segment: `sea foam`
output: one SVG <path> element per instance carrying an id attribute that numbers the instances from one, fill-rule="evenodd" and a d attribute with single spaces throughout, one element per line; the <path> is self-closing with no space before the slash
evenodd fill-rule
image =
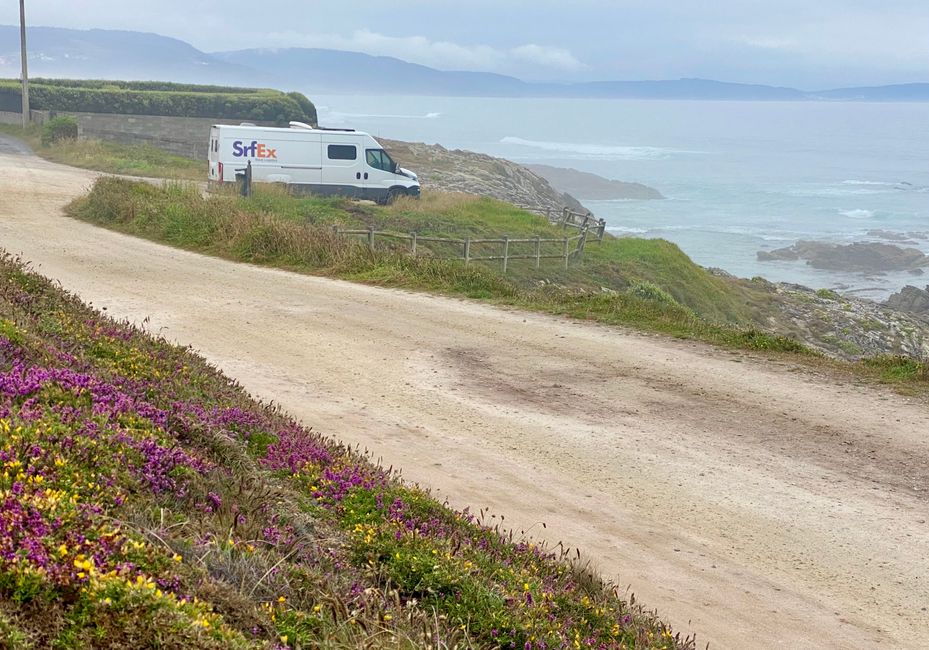
<path id="1" fill-rule="evenodd" d="M 854 219 L 869 219 L 874 217 L 874 212 L 870 210 L 862 209 L 854 209 L 850 210 L 843 210 L 839 212 L 843 216 Z"/>
<path id="2" fill-rule="evenodd" d="M 699 153 L 664 148 L 645 146 L 620 146 L 531 140 L 510 136 L 506 136 L 500 140 L 501 144 L 507 144 L 572 155 L 578 157 L 601 159 L 626 160 L 643 160 L 668 158 L 676 154 L 693 153 Z"/>

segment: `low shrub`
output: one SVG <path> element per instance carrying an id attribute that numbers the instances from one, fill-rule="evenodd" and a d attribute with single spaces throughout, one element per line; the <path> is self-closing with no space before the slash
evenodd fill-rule
<path id="1" fill-rule="evenodd" d="M 638 297 L 666 304 L 679 304 L 671 295 L 656 284 L 649 282 L 637 282 L 628 289 L 629 293 Z"/>
<path id="2" fill-rule="evenodd" d="M 73 117 L 63 116 L 54 118 L 43 124 L 41 140 L 43 146 L 48 146 L 66 140 L 72 140 L 77 139 L 79 133 L 77 121 Z"/>

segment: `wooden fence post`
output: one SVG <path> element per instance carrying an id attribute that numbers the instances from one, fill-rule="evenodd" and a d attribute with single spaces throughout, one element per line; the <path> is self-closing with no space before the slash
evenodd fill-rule
<path id="1" fill-rule="evenodd" d="M 535 268 L 538 269 L 540 268 L 541 254 L 541 238 L 537 235 L 535 238 L 535 257 L 536 255 L 535 264 Z"/>
<path id="2" fill-rule="evenodd" d="M 564 207 L 562 217 L 562 227 L 564 231 L 567 227 L 570 212 L 568 207 Z"/>
<path id="3" fill-rule="evenodd" d="M 375 247 L 374 244 L 374 231 L 373 227 L 368 229 L 367 237 L 369 249 L 373 252 Z"/>
<path id="4" fill-rule="evenodd" d="M 464 256 L 465 266 L 469 265 L 470 261 L 470 250 L 471 242 L 470 237 L 467 237 L 464 242 Z"/>
<path id="5" fill-rule="evenodd" d="M 602 242 L 604 237 L 606 223 L 605 219 L 600 218 L 599 222 L 598 235 L 598 242 Z"/>
<path id="6" fill-rule="evenodd" d="M 506 275 L 508 266 L 509 242 L 509 237 L 505 234 L 503 237 L 503 274 Z"/>
<path id="7" fill-rule="evenodd" d="M 563 253 L 565 269 L 566 270 L 568 269 L 569 261 L 568 243 L 568 239 L 566 236 L 563 240 Z"/>
<path id="8" fill-rule="evenodd" d="M 588 227 L 585 225 L 581 232 L 576 251 L 576 256 L 579 261 L 582 259 L 583 254 L 588 232 Z"/>
<path id="9" fill-rule="evenodd" d="M 417 232 L 410 232 L 411 250 L 411 255 L 415 258 L 417 255 Z"/>

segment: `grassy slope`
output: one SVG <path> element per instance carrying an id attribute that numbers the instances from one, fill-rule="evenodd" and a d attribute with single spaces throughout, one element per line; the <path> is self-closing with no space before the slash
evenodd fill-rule
<path id="1" fill-rule="evenodd" d="M 362 647 L 693 648 L 654 617 L 620 599 L 609 585 L 529 541 L 516 542 L 465 513 L 452 512 L 421 491 L 405 486 L 352 451 L 300 427 L 278 411 L 251 401 L 243 391 L 192 353 L 105 318 L 8 257 L 0 259 L 0 567 L 0 647 L 123 648 L 127 647 L 200 648 Z"/>
<path id="2" fill-rule="evenodd" d="M 621 290 L 642 282 L 655 283 L 682 305 L 711 321 L 748 324 L 753 314 L 747 306 L 759 292 L 711 274 L 691 261 L 677 246 L 664 240 L 607 237 L 602 243 L 591 242 L 587 244 L 583 265 L 574 264 L 565 272 L 558 260 L 546 261 L 538 272 L 526 261 L 512 263 L 510 277 L 521 286 L 530 286 L 542 280 L 559 284 L 598 290 L 602 287 Z M 427 192 L 420 201 L 405 200 L 387 208 L 310 198 L 296 199 L 279 192 L 261 192 L 243 208 L 254 213 L 273 214 L 303 223 L 372 227 L 393 232 L 462 238 L 496 236 L 558 238 L 577 235 L 576 229 L 563 230 L 539 216 L 493 199 Z M 499 253 L 491 244 L 482 249 L 473 248 L 474 254 Z M 550 247 L 551 252 L 561 252 L 560 243 Z M 530 253 L 533 245 L 524 245 L 523 252 Z M 498 262 L 489 268 L 500 268 Z"/>
<path id="3" fill-rule="evenodd" d="M 126 145 L 95 140 L 82 140 L 63 142 L 50 146 L 41 145 L 41 129 L 35 125 L 25 131 L 19 126 L 0 124 L 0 133 L 11 135 L 26 142 L 37 154 L 50 161 L 82 168 L 96 170 L 115 174 L 174 179 L 199 180 L 204 177 L 205 163 L 170 154 L 148 145 Z"/>
<path id="4" fill-rule="evenodd" d="M 457 236 L 484 233 L 504 226 L 511 235 L 562 234 L 540 218 L 494 200 L 455 195 L 425 195 L 421 201 L 405 200 L 386 208 L 330 199 L 295 199 L 275 190 L 261 191 L 246 202 L 231 194 L 203 198 L 196 189 L 178 185 L 162 188 L 116 179 L 102 179 L 88 196 L 77 201 L 69 208 L 71 215 L 124 232 L 231 259 L 393 286 L 422 289 L 491 300 L 519 306 L 712 341 L 723 345 L 776 350 L 801 350 L 801 346 L 788 339 L 767 335 L 749 327 L 724 325 L 699 317 L 693 309 L 661 294 L 657 300 L 626 291 L 602 292 L 598 282 L 587 279 L 587 287 L 566 288 L 556 284 L 565 273 L 557 260 L 553 266 L 536 272 L 529 263 L 513 266 L 515 273 L 503 278 L 492 265 L 470 265 L 424 257 L 414 258 L 388 248 L 372 254 L 358 243 L 334 236 L 330 226 L 335 223 Z M 650 257 L 640 256 L 636 267 L 644 277 L 633 280 L 652 280 L 676 265 L 692 272 L 691 276 L 682 275 L 672 287 L 682 295 L 704 291 L 703 283 L 731 303 L 737 300 L 702 269 L 691 262 L 675 247 L 659 242 L 630 243 L 654 252 Z M 713 303 L 717 297 L 703 293 L 699 299 Z M 610 245 L 622 249 L 624 240 L 614 240 Z M 550 280 L 541 288 L 535 281 L 544 278 Z"/>

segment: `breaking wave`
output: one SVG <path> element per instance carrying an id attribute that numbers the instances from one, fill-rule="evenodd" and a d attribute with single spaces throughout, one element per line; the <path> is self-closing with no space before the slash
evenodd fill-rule
<path id="1" fill-rule="evenodd" d="M 843 180 L 842 185 L 874 186 L 891 187 L 897 187 L 900 183 L 880 181 L 856 180 Z"/>
<path id="2" fill-rule="evenodd" d="M 844 210 L 839 212 L 843 216 L 854 219 L 868 219 L 873 218 L 875 213 L 873 211 L 864 209 L 854 209 L 850 210 Z"/>
<path id="3" fill-rule="evenodd" d="M 381 114 L 359 113 L 347 113 L 334 111 L 325 114 L 326 119 L 340 121 L 344 121 L 354 119 L 384 119 L 407 120 L 431 120 L 440 118 L 443 113 L 437 112 L 429 112 L 425 114 L 416 115 L 412 114 Z"/>
<path id="4" fill-rule="evenodd" d="M 668 158 L 676 154 L 689 153 L 698 153 L 665 148 L 642 146 L 621 146 L 560 142 L 529 140 L 508 135 L 500 140 L 501 144 L 507 144 L 538 149 L 544 151 L 567 154 L 577 157 L 584 157 L 623 160 L 643 160 Z"/>

